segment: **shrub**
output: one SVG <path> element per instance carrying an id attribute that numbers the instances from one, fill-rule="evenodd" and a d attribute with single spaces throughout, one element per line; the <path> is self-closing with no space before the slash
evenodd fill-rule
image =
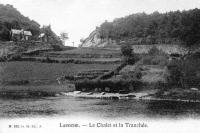
<path id="1" fill-rule="evenodd" d="M 122 62 L 127 64 L 132 65 L 135 63 L 135 57 L 133 56 L 129 56 L 131 57 L 123 57 Z"/>
<path id="2" fill-rule="evenodd" d="M 169 83 L 171 83 L 173 85 L 178 86 L 184 88 L 188 88 L 195 87 L 199 88 L 200 86 L 200 82 L 199 84 L 200 78 L 200 67 L 199 69 L 200 62 L 200 58 L 190 57 L 184 60 L 173 60 L 168 64 L 168 68 L 170 75 L 168 78 Z"/>
<path id="3" fill-rule="evenodd" d="M 142 78 L 142 75 L 140 67 L 137 67 L 134 72 L 127 72 L 121 73 L 122 77 L 122 79 L 129 80 L 138 80 Z"/>
<path id="4" fill-rule="evenodd" d="M 180 83 L 182 83 L 181 81 L 183 77 L 182 70 L 181 71 L 182 67 L 181 69 L 182 65 L 182 62 L 180 61 L 172 61 L 167 65 L 168 69 L 168 70 L 170 74 L 168 78 L 168 83 L 173 86 L 179 86 L 183 87 L 184 86 Z"/>
<path id="5" fill-rule="evenodd" d="M 123 44 L 121 47 L 121 52 L 123 56 L 123 62 L 127 64 L 134 64 L 135 62 L 135 57 L 133 53 L 133 50 L 132 45 L 128 44 Z"/>
<path id="6" fill-rule="evenodd" d="M 0 56 L 0 62 L 4 62 L 8 59 L 7 58 L 6 56 L 2 56 L 1 58 Z"/>
<path id="7" fill-rule="evenodd" d="M 56 45 L 51 45 L 54 50 L 57 51 L 61 51 L 64 50 L 60 47 L 62 46 Z"/>
<path id="8" fill-rule="evenodd" d="M 148 55 L 144 57 L 141 61 L 142 64 L 145 65 L 155 65 L 166 66 L 168 63 L 168 58 L 165 56 L 160 56 L 162 55 L 158 56 L 152 56 Z"/>
<path id="9" fill-rule="evenodd" d="M 28 85 L 30 82 L 27 80 L 18 80 L 16 81 L 3 81 L 2 84 L 7 85 Z"/>
<path id="10" fill-rule="evenodd" d="M 131 91 L 129 89 L 130 85 L 131 85 L 135 88 L 140 86 L 142 84 L 138 81 L 130 80 L 91 80 L 85 79 L 81 81 L 76 81 L 75 84 L 76 90 L 78 90 L 83 91 L 81 90 L 88 91 L 93 91 L 97 88 L 101 88 L 102 91 L 105 91 L 106 88 L 109 88 L 110 90 L 110 92 L 119 92 L 121 90 Z"/>
<path id="11" fill-rule="evenodd" d="M 129 44 L 123 44 L 121 47 L 121 52 L 123 56 L 127 57 L 132 56 L 132 52 L 133 50 L 131 45 Z"/>
<path id="12" fill-rule="evenodd" d="M 19 54 L 13 54 L 15 55 L 11 55 L 8 60 L 9 61 L 18 61 L 22 60 L 22 56 Z"/>

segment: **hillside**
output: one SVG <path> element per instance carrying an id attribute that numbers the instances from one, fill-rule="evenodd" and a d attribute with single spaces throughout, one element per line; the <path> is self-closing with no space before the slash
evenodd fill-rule
<path id="1" fill-rule="evenodd" d="M 11 29 L 17 29 L 22 30 L 20 29 L 31 31 L 32 35 L 31 40 L 37 40 L 40 33 L 44 33 L 49 36 L 48 37 L 49 42 L 56 43 L 61 42 L 60 40 L 55 33 L 51 30 L 51 26 L 44 26 L 41 28 L 40 29 L 40 24 L 35 21 L 28 18 L 23 15 L 15 8 L 11 5 L 6 5 L 0 4 L 0 41 L 10 41 L 11 39 L 10 33 Z"/>
<path id="2" fill-rule="evenodd" d="M 200 29 L 199 31 L 200 25 L 200 9 L 192 9 L 194 10 L 182 11 L 178 11 L 163 13 L 155 12 L 151 14 L 141 13 L 133 14 L 122 18 L 118 18 L 111 22 L 106 21 L 98 27 L 91 33 L 89 37 L 84 40 L 81 46 L 84 47 L 111 47 L 115 46 L 116 47 L 122 43 L 128 43 L 136 45 L 147 44 L 147 45 L 152 44 L 179 44 L 183 45 L 188 46 L 199 44 L 200 40 Z"/>
<path id="3" fill-rule="evenodd" d="M 40 26 L 36 21 L 32 20 L 31 20 L 27 17 L 23 16 L 18 10 L 11 5 L 4 5 L 0 4 L 0 40 L 4 41 L 8 41 L 10 39 L 9 32 L 12 29 L 21 29 L 30 30 L 32 32 L 33 36 L 35 36 L 39 35 L 40 31 Z"/>

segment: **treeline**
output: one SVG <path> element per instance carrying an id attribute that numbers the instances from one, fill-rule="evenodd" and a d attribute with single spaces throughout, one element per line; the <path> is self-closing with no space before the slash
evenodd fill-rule
<path id="1" fill-rule="evenodd" d="M 57 42 L 61 41 L 60 40 L 56 35 L 51 29 L 51 26 L 43 26 L 41 29 L 40 26 L 36 21 L 32 20 L 31 20 L 27 17 L 23 16 L 18 10 L 11 5 L 7 4 L 7 5 L 0 4 L 0 40 L 3 41 L 10 41 L 11 38 L 10 33 L 11 29 L 17 29 L 21 30 L 22 29 L 26 30 L 31 31 L 32 35 L 32 40 L 37 40 L 40 33 L 46 33 L 47 37 L 48 35 L 49 42 L 53 41 Z"/>
<path id="2" fill-rule="evenodd" d="M 198 44 L 200 41 L 200 9 L 192 9 L 194 10 L 182 11 L 178 11 L 163 13 L 155 12 L 151 14 L 141 13 L 134 14 L 121 18 L 116 19 L 112 22 L 105 21 L 98 29 L 98 30 L 100 34 L 100 38 L 104 39 L 106 38 L 110 38 L 117 41 L 121 40 L 130 41 L 133 45 L 134 43 L 139 44 L 164 44 L 179 43 L 183 43 L 189 46 L 194 44 Z"/>

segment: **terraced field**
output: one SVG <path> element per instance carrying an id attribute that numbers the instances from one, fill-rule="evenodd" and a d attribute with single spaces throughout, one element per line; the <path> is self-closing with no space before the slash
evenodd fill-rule
<path id="1" fill-rule="evenodd" d="M 121 56 L 120 50 L 103 49 L 97 48 L 93 49 L 95 48 L 76 48 L 76 49 L 61 51 L 55 51 L 47 52 L 43 53 L 43 52 L 38 54 L 37 56 L 40 55 L 38 56 L 43 56 L 48 55 L 49 57 L 66 58 L 120 58 Z"/>
<path id="2" fill-rule="evenodd" d="M 118 64 L 71 64 L 73 63 L 66 64 L 46 63 L 29 62 L 25 62 L 19 61 L 21 62 L 4 62 L 0 63 L 0 80 L 1 82 L 12 81 L 16 81 L 27 80 L 31 82 L 32 83 L 38 81 L 49 83 L 51 84 L 52 83 L 57 82 L 56 79 L 61 76 L 66 75 L 78 75 L 76 74 L 82 75 L 79 73 L 83 72 L 85 73 L 88 71 L 108 71 L 113 69 L 118 66 L 116 65 Z"/>
<path id="3" fill-rule="evenodd" d="M 14 59 L 7 62 L 0 62 L 0 91 L 7 92 L 22 92 L 29 92 L 33 91 L 36 92 L 45 91 L 49 92 L 62 91 L 69 91 L 74 89 L 74 87 L 68 87 L 70 86 L 64 77 L 72 77 L 75 79 L 86 79 L 84 78 L 92 79 L 96 78 L 114 69 L 120 65 L 121 61 L 121 55 L 119 50 L 102 49 L 82 48 L 67 48 L 62 51 L 55 51 L 41 50 L 31 51 L 23 53 L 19 59 Z"/>

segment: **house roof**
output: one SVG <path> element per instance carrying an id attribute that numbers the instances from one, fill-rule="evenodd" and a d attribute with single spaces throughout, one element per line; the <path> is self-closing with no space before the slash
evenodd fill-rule
<path id="1" fill-rule="evenodd" d="M 22 29 L 23 30 L 11 29 L 12 34 L 23 34 L 28 36 L 32 36 L 32 33 L 29 31 L 25 31 Z"/>
<path id="2" fill-rule="evenodd" d="M 32 36 L 32 33 L 29 31 L 24 31 L 24 35 L 31 36 Z"/>
<path id="3" fill-rule="evenodd" d="M 22 32 L 22 30 L 12 29 L 11 28 L 11 32 L 14 34 L 21 34 Z"/>

